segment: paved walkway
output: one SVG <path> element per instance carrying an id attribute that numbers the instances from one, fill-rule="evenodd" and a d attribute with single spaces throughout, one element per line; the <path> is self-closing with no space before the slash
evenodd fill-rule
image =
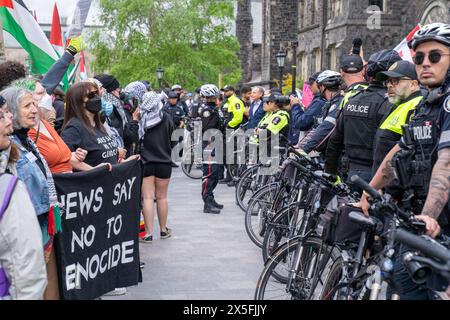
<path id="1" fill-rule="evenodd" d="M 232 300 L 253 299 L 256 283 L 263 266 L 261 251 L 251 242 L 246 233 L 244 223 L 244 214 L 235 203 L 234 196 L 234 189 L 223 185 L 218 185 L 215 193 L 217 201 L 226 206 L 219 215 L 206 214 L 202 213 L 203 205 L 200 194 L 201 186 L 201 181 L 187 178 L 180 169 L 174 169 L 169 190 L 169 220 L 168 225 L 173 231 L 172 237 L 168 239 L 159 239 L 159 227 L 155 217 L 154 239 L 152 244 L 140 244 L 141 261 L 146 263 L 143 273 L 143 282 L 136 286 L 128 288 L 128 294 L 118 297 L 108 297 L 103 299 L 159 299 L 170 300 L 174 299 L 185 300 Z"/>

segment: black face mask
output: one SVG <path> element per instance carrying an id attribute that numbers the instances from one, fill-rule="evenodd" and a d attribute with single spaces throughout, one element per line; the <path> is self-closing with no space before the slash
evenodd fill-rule
<path id="1" fill-rule="evenodd" d="M 102 110 L 102 104 L 101 99 L 100 97 L 96 95 L 96 96 L 88 100 L 86 104 L 86 109 L 91 112 L 91 113 L 96 114 Z"/>

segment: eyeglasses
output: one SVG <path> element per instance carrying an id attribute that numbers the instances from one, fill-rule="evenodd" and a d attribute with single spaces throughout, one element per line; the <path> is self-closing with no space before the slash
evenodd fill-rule
<path id="1" fill-rule="evenodd" d="M 450 56 L 450 54 L 444 54 L 439 51 L 435 50 L 433 50 L 428 54 L 428 58 L 431 63 L 434 64 L 438 63 L 441 59 L 442 56 Z M 417 52 L 414 57 L 413 59 L 415 64 L 418 65 L 422 65 L 425 59 L 426 54 L 422 52 Z"/>
<path id="2" fill-rule="evenodd" d="M 391 78 L 385 81 L 384 84 L 387 88 L 388 84 L 391 84 L 393 86 L 394 86 L 398 85 L 401 80 L 412 80 L 412 79 L 404 77 L 405 78 Z"/>

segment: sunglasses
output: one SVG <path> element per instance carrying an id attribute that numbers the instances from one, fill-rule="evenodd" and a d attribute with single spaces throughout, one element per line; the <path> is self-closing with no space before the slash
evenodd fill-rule
<path id="1" fill-rule="evenodd" d="M 98 96 L 98 92 L 97 91 L 93 91 L 89 93 L 88 92 L 87 97 L 88 99 L 92 99 L 97 96 Z"/>
<path id="2" fill-rule="evenodd" d="M 438 51 L 434 50 L 428 54 L 428 58 L 431 63 L 434 64 L 438 63 L 441 60 L 442 56 L 450 56 L 450 54 L 444 54 Z M 425 59 L 426 54 L 422 52 L 417 52 L 414 57 L 413 59 L 415 64 L 418 65 L 422 65 Z"/>
<path id="3" fill-rule="evenodd" d="M 405 78 L 391 78 L 385 81 L 384 84 L 386 87 L 388 84 L 392 84 L 390 85 L 394 86 L 398 85 L 401 80 L 412 80 L 412 79 L 404 77 Z"/>

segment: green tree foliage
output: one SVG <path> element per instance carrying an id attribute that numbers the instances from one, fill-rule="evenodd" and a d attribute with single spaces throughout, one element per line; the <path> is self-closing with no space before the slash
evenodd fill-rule
<path id="1" fill-rule="evenodd" d="M 237 56 L 239 45 L 235 36 L 231 36 L 229 32 L 233 17 L 233 0 L 212 1 L 208 0 L 100 0 L 100 20 L 105 28 L 92 34 L 89 41 L 96 59 L 93 66 L 96 73 L 108 72 L 116 76 L 123 84 L 140 79 L 149 79 L 153 84 L 157 84 L 155 71 L 160 65 L 165 70 L 164 81 L 169 84 L 179 83 L 192 90 L 204 83 L 218 83 L 219 73 L 223 74 L 225 83 L 237 83 L 241 77 L 240 63 Z"/>

